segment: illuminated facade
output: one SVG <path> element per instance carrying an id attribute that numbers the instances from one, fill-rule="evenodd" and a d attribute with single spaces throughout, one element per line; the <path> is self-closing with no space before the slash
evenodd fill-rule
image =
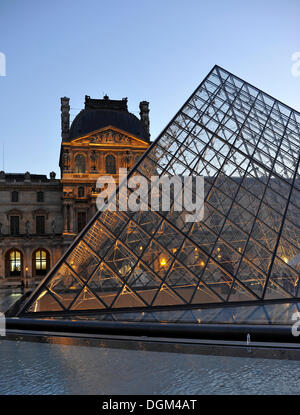
<path id="1" fill-rule="evenodd" d="M 64 226 L 63 232 L 64 237 L 73 236 L 82 230 L 86 223 L 96 214 L 96 181 L 99 176 L 111 175 L 117 179 L 118 169 L 122 167 L 130 170 L 143 154 L 149 145 L 149 131 L 148 102 L 140 102 L 140 109 L 141 121 L 127 110 L 127 99 L 119 100 L 110 100 L 107 95 L 102 99 L 92 99 L 86 95 L 85 100 L 85 108 L 74 119 L 70 129 L 68 125 L 68 118 L 69 102 L 68 98 L 62 98 L 62 141 L 60 161 L 62 190 L 63 194 Z"/>
<path id="2" fill-rule="evenodd" d="M 61 199 L 62 195 L 60 181 L 55 178 L 55 173 L 50 173 L 50 179 L 45 176 L 27 173 L 23 174 L 16 174 L 0 172 L 0 283 L 9 285 L 20 284 L 20 279 L 24 279 L 28 284 L 31 279 L 38 281 L 46 275 L 49 270 L 60 257 L 67 245 L 62 236 L 63 215 L 61 209 Z"/>
<path id="3" fill-rule="evenodd" d="M 171 211 L 99 212 L 21 309 L 20 316 L 29 313 L 62 313 L 77 314 L 89 312 L 151 312 L 162 310 L 182 310 L 203 306 L 264 304 L 281 301 L 291 302 L 299 299 L 300 225 L 300 181 L 299 172 L 300 114 L 220 67 L 215 66 L 130 173 L 142 175 L 149 181 L 152 175 L 201 175 L 205 177 L 205 217 L 199 223 L 186 223 L 185 218 L 186 212 L 176 212 L 176 197 L 173 198 Z M 121 185 L 119 193 L 124 192 Z"/>
<path id="4" fill-rule="evenodd" d="M 115 175 L 120 166 L 131 169 L 148 147 L 150 139 L 148 102 L 144 101 L 140 102 L 140 120 L 128 111 L 126 98 L 119 100 L 110 100 L 107 95 L 102 99 L 92 99 L 86 95 L 85 107 L 75 118 L 70 127 L 69 98 L 61 98 L 61 118 L 62 140 L 59 165 L 61 170 L 61 180 L 57 179 L 52 171 L 49 180 L 46 176 L 27 173 L 23 174 L 0 173 L 0 285 L 19 285 L 22 279 L 28 284 L 40 281 L 57 261 L 76 236 L 96 212 L 95 200 L 97 195 L 95 187 L 97 178 L 104 175 Z"/>

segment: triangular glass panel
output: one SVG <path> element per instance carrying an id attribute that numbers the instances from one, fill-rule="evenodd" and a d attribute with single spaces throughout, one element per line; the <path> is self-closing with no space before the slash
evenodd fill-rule
<path id="1" fill-rule="evenodd" d="M 76 311 L 83 310 L 98 310 L 105 309 L 105 307 L 93 293 L 89 290 L 87 286 L 85 286 L 75 301 L 70 308 L 70 310 L 78 310 Z"/>
<path id="2" fill-rule="evenodd" d="M 72 302 L 73 302 L 74 298 L 78 295 L 82 288 L 83 284 L 76 275 L 66 264 L 62 264 L 62 265 L 59 269 L 55 275 L 51 280 L 47 282 L 46 286 L 49 292 L 51 292 L 60 302 L 67 309 Z"/>
<path id="3" fill-rule="evenodd" d="M 239 281 L 240 281 L 252 292 L 256 295 L 258 299 L 262 299 L 263 294 L 266 280 L 266 275 L 261 272 L 255 265 L 245 258 L 243 258 L 242 262 L 239 269 L 238 274 Z"/>
<path id="4" fill-rule="evenodd" d="M 214 303 L 218 303 L 222 301 L 220 297 L 218 296 L 204 284 L 205 283 L 200 282 L 195 291 L 191 300 L 191 304 L 201 304 Z"/>
<path id="5" fill-rule="evenodd" d="M 89 246 L 98 254 L 100 258 L 103 258 L 109 248 L 113 242 L 113 237 L 109 231 L 98 221 L 95 222 L 91 227 L 83 239 L 86 243 Z"/>
<path id="6" fill-rule="evenodd" d="M 232 287 L 229 299 L 228 300 L 228 301 L 233 302 L 249 301 L 253 301 L 257 299 L 257 297 L 256 297 L 252 294 L 244 287 L 239 283 L 236 281 L 235 281 Z"/>
<path id="7" fill-rule="evenodd" d="M 140 228 L 139 227 L 134 221 L 130 221 L 130 222 L 123 231 L 120 237 L 120 240 L 133 252 L 138 256 L 140 256 L 145 248 L 147 246 L 150 239 L 150 236 Z"/>
<path id="8" fill-rule="evenodd" d="M 37 298 L 30 304 L 27 310 L 27 312 L 48 312 L 49 310 L 54 311 L 63 311 L 63 307 L 59 304 L 55 297 L 47 290 L 46 289 L 42 289 L 39 294 Z"/>
<path id="9" fill-rule="evenodd" d="M 195 275 L 200 279 L 206 263 L 208 257 L 199 247 L 199 246 L 193 243 L 187 239 L 180 250 L 177 254 L 177 260 L 185 266 Z"/>
<path id="10" fill-rule="evenodd" d="M 206 266 L 201 279 L 207 286 L 221 298 L 226 301 L 230 291 L 233 281 L 233 277 L 230 273 L 230 271 L 225 268 L 225 264 L 221 265 L 213 261 L 209 261 Z"/>
<path id="11" fill-rule="evenodd" d="M 150 305 L 157 291 L 161 287 L 162 281 L 156 274 L 152 272 L 141 262 L 135 267 L 135 269 L 130 275 L 127 281 L 127 285 L 131 287 L 146 303 Z"/>
<path id="12" fill-rule="evenodd" d="M 145 307 L 147 304 L 136 294 L 130 289 L 128 285 L 125 285 L 119 295 L 115 301 L 112 306 L 112 308 L 122 308 L 141 307 Z"/>
<path id="13" fill-rule="evenodd" d="M 130 274 L 134 266 L 137 261 L 137 257 L 122 243 L 118 241 L 116 241 L 115 245 L 109 250 L 105 258 L 105 263 L 116 273 L 124 280 L 126 280 Z"/>
<path id="14" fill-rule="evenodd" d="M 66 259 L 66 261 L 75 274 L 80 277 L 83 281 L 87 280 L 91 275 L 97 266 L 100 260 L 94 252 L 82 241 L 80 241 L 74 250 L 70 253 Z"/>
<path id="15" fill-rule="evenodd" d="M 113 270 L 103 263 L 101 263 L 94 273 L 90 280 L 89 280 L 87 284 L 90 288 L 99 298 L 107 307 L 110 307 L 115 298 L 121 290 L 123 286 L 123 283 L 120 276 L 116 274 Z"/>
<path id="16" fill-rule="evenodd" d="M 141 259 L 147 266 L 151 268 L 151 270 L 159 276 L 159 278 L 163 278 L 166 274 L 174 258 L 160 245 L 153 240 L 152 240 L 148 247 L 142 255 Z"/>
<path id="17" fill-rule="evenodd" d="M 284 256 L 281 258 L 276 257 L 273 263 L 273 266 L 270 275 L 270 280 L 279 286 L 287 293 L 292 297 L 296 296 L 299 284 L 299 272 L 295 271 L 292 267 L 288 265 L 288 258 Z"/>
<path id="18" fill-rule="evenodd" d="M 185 304 L 183 300 L 172 290 L 165 284 L 163 284 L 154 300 L 152 305 L 155 306 L 162 306 L 177 305 L 181 305 Z"/>
<path id="19" fill-rule="evenodd" d="M 281 288 L 281 286 L 272 280 L 270 279 L 268 282 L 265 293 L 264 299 L 266 300 L 285 299 L 289 298 L 290 296 L 285 290 Z"/>
<path id="20" fill-rule="evenodd" d="M 183 234 L 178 232 L 175 228 L 171 226 L 165 221 L 160 225 L 155 235 L 155 239 L 165 248 L 169 250 L 170 252 L 174 254 L 181 246 L 184 238 Z"/>
<path id="21" fill-rule="evenodd" d="M 188 270 L 188 268 L 178 261 L 175 261 L 172 266 L 170 271 L 164 281 L 186 302 L 189 303 L 192 296 L 199 281 L 197 277 Z"/>

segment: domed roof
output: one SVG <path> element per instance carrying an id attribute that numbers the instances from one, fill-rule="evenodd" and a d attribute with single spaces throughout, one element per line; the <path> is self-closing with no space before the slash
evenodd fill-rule
<path id="1" fill-rule="evenodd" d="M 115 100 L 110 100 L 107 96 L 102 100 L 89 99 L 91 98 L 86 95 L 85 105 L 85 109 L 80 111 L 73 121 L 70 130 L 70 134 L 67 141 L 70 141 L 76 138 L 86 135 L 91 132 L 110 125 L 125 131 L 146 141 L 149 141 L 143 123 L 134 115 L 127 110 L 127 98 L 119 101 Z"/>

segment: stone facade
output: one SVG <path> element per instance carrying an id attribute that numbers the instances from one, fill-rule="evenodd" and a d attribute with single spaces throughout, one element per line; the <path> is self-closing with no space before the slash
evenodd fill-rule
<path id="1" fill-rule="evenodd" d="M 58 260 L 77 234 L 96 213 L 96 181 L 99 176 L 111 175 L 118 179 L 118 168 L 123 167 L 131 169 L 149 146 L 149 115 L 148 103 L 144 101 L 140 104 L 141 120 L 127 111 L 127 99 L 119 100 L 111 100 L 107 97 L 98 101 L 86 96 L 85 107 L 74 120 L 70 129 L 69 124 L 69 98 L 63 97 L 61 101 L 61 114 L 62 142 L 59 163 L 61 171 L 61 179 L 56 179 L 53 171 L 49 176 L 26 173 L 16 174 L 0 172 L 0 284 L 19 284 L 21 279 L 28 285 L 38 282 Z M 78 125 L 84 129 L 81 135 Z M 82 116 L 87 117 L 82 121 Z"/>
<path id="2" fill-rule="evenodd" d="M 62 203 L 62 196 L 60 180 L 55 179 L 55 174 L 51 172 L 49 180 L 45 175 L 17 174 L 7 174 L 0 171 L 0 252 L 1 256 L 0 267 L 0 279 L 23 278 L 24 280 L 39 279 L 59 258 L 68 244 L 62 237 L 63 224 Z M 35 253 L 41 250 L 46 252 L 46 268 L 45 272 L 37 272 L 35 261 Z M 19 259 L 10 255 L 17 250 L 17 256 L 21 255 Z M 21 269 L 12 271 L 14 265 Z"/>

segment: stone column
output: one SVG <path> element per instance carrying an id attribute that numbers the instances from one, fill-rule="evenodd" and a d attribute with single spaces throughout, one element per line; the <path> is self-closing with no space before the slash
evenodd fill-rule
<path id="1" fill-rule="evenodd" d="M 32 281 L 33 272 L 32 265 L 32 253 L 34 250 L 35 249 L 28 246 L 27 246 L 25 247 L 24 248 L 24 256 L 23 261 L 24 259 L 23 268 L 23 278 L 25 283 L 30 286 Z M 28 271 L 26 271 L 26 266 L 28 269 Z"/>
<path id="2" fill-rule="evenodd" d="M 140 108 L 140 114 L 141 120 L 144 126 L 144 128 L 146 135 L 147 138 L 150 139 L 150 129 L 149 110 L 149 102 L 145 101 L 141 101 L 139 106 Z"/>
<path id="3" fill-rule="evenodd" d="M 5 278 L 5 260 L 4 249 L 0 248 L 0 281 L 3 278 Z"/>
<path id="4" fill-rule="evenodd" d="M 70 115 L 70 108 L 69 101 L 70 99 L 66 97 L 62 97 L 64 98 L 61 98 L 61 136 L 63 140 L 68 138 L 69 136 Z"/>
<path id="5" fill-rule="evenodd" d="M 72 233 L 74 233 L 74 229 L 75 215 L 74 208 L 73 204 L 71 205 L 70 206 L 70 227 L 69 231 Z"/>
<path id="6" fill-rule="evenodd" d="M 64 227 L 64 233 L 68 232 L 68 213 L 67 204 L 64 204 L 63 207 L 63 211 Z"/>

